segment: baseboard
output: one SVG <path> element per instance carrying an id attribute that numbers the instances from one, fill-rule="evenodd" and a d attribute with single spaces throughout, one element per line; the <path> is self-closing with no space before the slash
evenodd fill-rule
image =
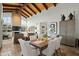
<path id="1" fill-rule="evenodd" d="M 60 44 L 63 45 L 71 47 L 75 47 L 70 45 L 65 44 Z"/>

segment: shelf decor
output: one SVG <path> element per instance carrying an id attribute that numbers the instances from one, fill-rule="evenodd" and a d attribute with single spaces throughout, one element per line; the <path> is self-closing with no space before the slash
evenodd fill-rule
<path id="1" fill-rule="evenodd" d="M 73 14 L 71 12 L 68 17 L 69 17 L 70 20 L 73 19 Z"/>
<path id="2" fill-rule="evenodd" d="M 64 13 L 61 17 L 61 20 L 64 21 L 65 20 L 65 16 Z"/>

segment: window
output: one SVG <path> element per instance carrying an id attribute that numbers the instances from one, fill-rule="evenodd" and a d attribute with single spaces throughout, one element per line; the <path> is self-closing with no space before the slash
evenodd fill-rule
<path id="1" fill-rule="evenodd" d="M 3 13 L 3 24 L 7 25 L 11 25 L 12 24 L 11 20 L 12 22 L 12 14 L 10 13 Z"/>

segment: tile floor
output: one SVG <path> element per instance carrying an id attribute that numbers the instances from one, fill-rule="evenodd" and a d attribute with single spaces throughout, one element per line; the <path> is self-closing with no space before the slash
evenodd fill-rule
<path id="1" fill-rule="evenodd" d="M 4 40 L 3 43 L 2 49 L 0 51 L 0 56 L 21 56 L 20 51 L 21 53 L 20 45 L 18 44 L 13 44 L 12 40 L 10 39 L 6 40 Z M 64 56 L 79 56 L 79 49 L 77 48 L 67 46 L 61 45 L 61 55 Z"/>
<path id="2" fill-rule="evenodd" d="M 1 56 L 20 56 L 20 52 L 21 50 L 19 44 L 16 44 L 14 45 L 11 39 L 7 39 L 9 40 L 3 40 L 3 45 L 1 50 L 0 53 Z"/>

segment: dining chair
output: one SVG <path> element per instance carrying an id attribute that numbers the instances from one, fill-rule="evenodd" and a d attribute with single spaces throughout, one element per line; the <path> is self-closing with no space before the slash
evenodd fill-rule
<path id="1" fill-rule="evenodd" d="M 43 51 L 43 55 L 44 53 L 47 57 L 48 56 L 54 55 L 55 51 L 55 40 L 49 40 L 48 43 L 48 47 L 44 50 Z"/>
<path id="2" fill-rule="evenodd" d="M 21 47 L 21 54 L 24 56 L 37 56 L 38 54 L 39 53 L 35 50 L 31 48 L 29 42 L 31 41 L 25 41 L 21 39 L 18 39 Z"/>
<path id="3" fill-rule="evenodd" d="M 54 39 L 56 41 L 55 45 L 57 45 L 55 47 L 55 51 L 56 55 L 61 54 L 61 47 L 60 49 L 61 44 L 62 36 L 60 36 Z"/>
<path id="4" fill-rule="evenodd" d="M 61 36 L 57 38 L 56 39 L 57 44 L 56 42 L 57 47 L 56 45 L 56 50 L 60 48 L 60 45 L 62 37 Z"/>
<path id="5" fill-rule="evenodd" d="M 20 32 L 24 34 L 24 37 L 27 37 L 28 36 L 27 32 Z"/>
<path id="6" fill-rule="evenodd" d="M 35 35 L 31 35 L 33 36 L 30 36 L 30 41 L 37 40 L 37 37 Z"/>

